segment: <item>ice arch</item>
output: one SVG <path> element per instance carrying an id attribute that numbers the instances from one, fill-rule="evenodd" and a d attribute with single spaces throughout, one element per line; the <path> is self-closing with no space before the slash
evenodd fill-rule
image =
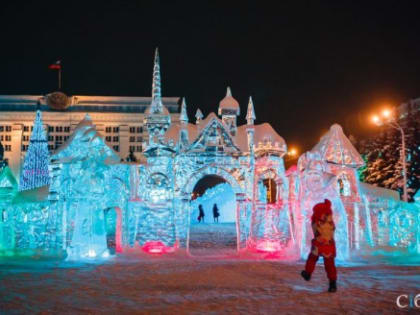
<path id="1" fill-rule="evenodd" d="M 232 188 L 235 194 L 242 193 L 243 191 L 237 180 L 233 175 L 223 168 L 216 166 L 207 166 L 196 171 L 192 175 L 186 184 L 183 191 L 185 195 L 191 196 L 195 186 L 199 180 L 208 175 L 215 175 L 220 177 L 226 181 Z"/>

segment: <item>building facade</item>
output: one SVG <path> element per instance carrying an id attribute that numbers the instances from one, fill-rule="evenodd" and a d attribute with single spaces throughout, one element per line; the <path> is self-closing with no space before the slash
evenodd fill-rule
<path id="1" fill-rule="evenodd" d="M 88 113 L 107 144 L 119 155 L 121 159 L 126 160 L 131 151 L 137 159 L 139 158 L 148 136 L 147 129 L 143 127 L 144 113 L 151 101 L 150 97 L 87 96 L 78 95 L 68 96 L 60 92 L 56 92 L 46 95 L 0 95 L 0 140 L 4 148 L 4 154 L 14 175 L 18 178 L 23 158 L 28 148 L 30 136 L 33 126 L 36 110 L 42 110 L 44 124 L 48 140 L 48 146 L 51 155 L 65 142 L 73 132 L 76 126 L 84 117 Z M 179 97 L 166 97 L 161 99 L 169 113 L 172 121 L 176 122 L 179 118 Z"/>

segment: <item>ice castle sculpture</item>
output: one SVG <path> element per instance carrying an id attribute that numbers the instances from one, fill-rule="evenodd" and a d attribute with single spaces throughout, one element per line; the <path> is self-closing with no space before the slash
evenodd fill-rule
<path id="1" fill-rule="evenodd" d="M 51 156 L 49 164 L 50 184 L 19 192 L 17 182 L 4 162 L 0 167 L 0 255 L 61 255 L 70 259 L 103 258 L 115 253 L 138 249 L 150 253 L 168 253 L 183 249 L 189 252 L 189 233 L 192 220 L 197 216 L 197 202 L 211 204 L 210 199 L 194 199 L 193 194 L 195 185 L 206 175 L 219 177 L 224 183 L 205 194 L 207 198 L 213 193 L 223 194 L 229 190 L 232 197 L 219 207 L 229 207 L 229 221 L 236 222 L 237 250 L 259 253 L 285 253 L 296 258 L 306 256 L 312 236 L 309 221 L 313 205 L 327 198 L 332 201 L 335 221 L 337 226 L 336 237 L 339 259 L 345 259 L 363 252 L 373 253 L 390 248 L 402 254 L 420 253 L 419 226 L 420 221 L 419 202 L 410 204 L 401 202 L 395 192 L 361 183 L 357 180 L 356 169 L 363 165 L 363 160 L 347 138 L 339 125 L 334 125 L 315 147 L 301 156 L 297 166 L 285 171 L 283 157 L 287 151 L 286 143 L 268 123 L 254 124 L 256 118 L 253 100 L 249 99 L 245 125 L 237 125 L 237 119 L 241 111 L 229 87 L 218 107 L 218 114 L 210 113 L 205 118 L 199 109 L 194 123 L 189 123 L 186 100 L 182 100 L 179 120 L 173 121 L 162 101 L 159 56 L 156 50 L 153 72 L 152 101 L 145 113 L 144 123 L 148 133 L 147 145 L 139 162 L 121 162 L 117 154 L 108 146 L 88 115 L 80 122 L 67 142 Z"/>

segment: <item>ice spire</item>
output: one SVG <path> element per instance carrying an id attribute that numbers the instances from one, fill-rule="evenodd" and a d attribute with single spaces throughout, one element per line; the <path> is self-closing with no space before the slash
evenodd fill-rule
<path id="1" fill-rule="evenodd" d="M 161 96 L 161 85 L 160 64 L 158 48 L 156 48 L 155 53 L 154 66 L 153 73 L 152 94 L 151 113 L 162 113 L 163 109 L 162 101 Z"/>
<path id="2" fill-rule="evenodd" d="M 198 125 L 203 118 L 203 115 L 200 109 L 197 109 L 196 116 L 195 114 L 196 120 L 196 124 Z"/>
<path id="3" fill-rule="evenodd" d="M 226 97 L 232 97 L 232 95 L 230 87 L 228 86 L 227 88 Z"/>
<path id="4" fill-rule="evenodd" d="M 247 112 L 246 118 L 248 126 L 249 125 L 253 125 L 256 118 L 254 108 L 252 97 L 250 95 L 249 100 Z"/>
<path id="5" fill-rule="evenodd" d="M 180 121 L 183 123 L 188 123 L 188 117 L 186 109 L 186 105 L 185 96 L 182 100 L 181 109 L 180 117 Z"/>

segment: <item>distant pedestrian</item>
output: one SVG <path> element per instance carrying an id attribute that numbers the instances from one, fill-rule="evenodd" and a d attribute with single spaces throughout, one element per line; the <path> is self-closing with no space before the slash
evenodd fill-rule
<path id="1" fill-rule="evenodd" d="M 218 224 L 218 219 L 220 215 L 219 210 L 216 203 L 215 205 L 214 203 L 213 210 L 213 214 L 215 224 L 217 222 Z"/>
<path id="2" fill-rule="evenodd" d="M 199 224 L 202 221 L 204 224 L 204 218 L 205 214 L 204 213 L 203 207 L 200 203 L 199 208 L 199 214 L 198 219 L 197 217 Z"/>

